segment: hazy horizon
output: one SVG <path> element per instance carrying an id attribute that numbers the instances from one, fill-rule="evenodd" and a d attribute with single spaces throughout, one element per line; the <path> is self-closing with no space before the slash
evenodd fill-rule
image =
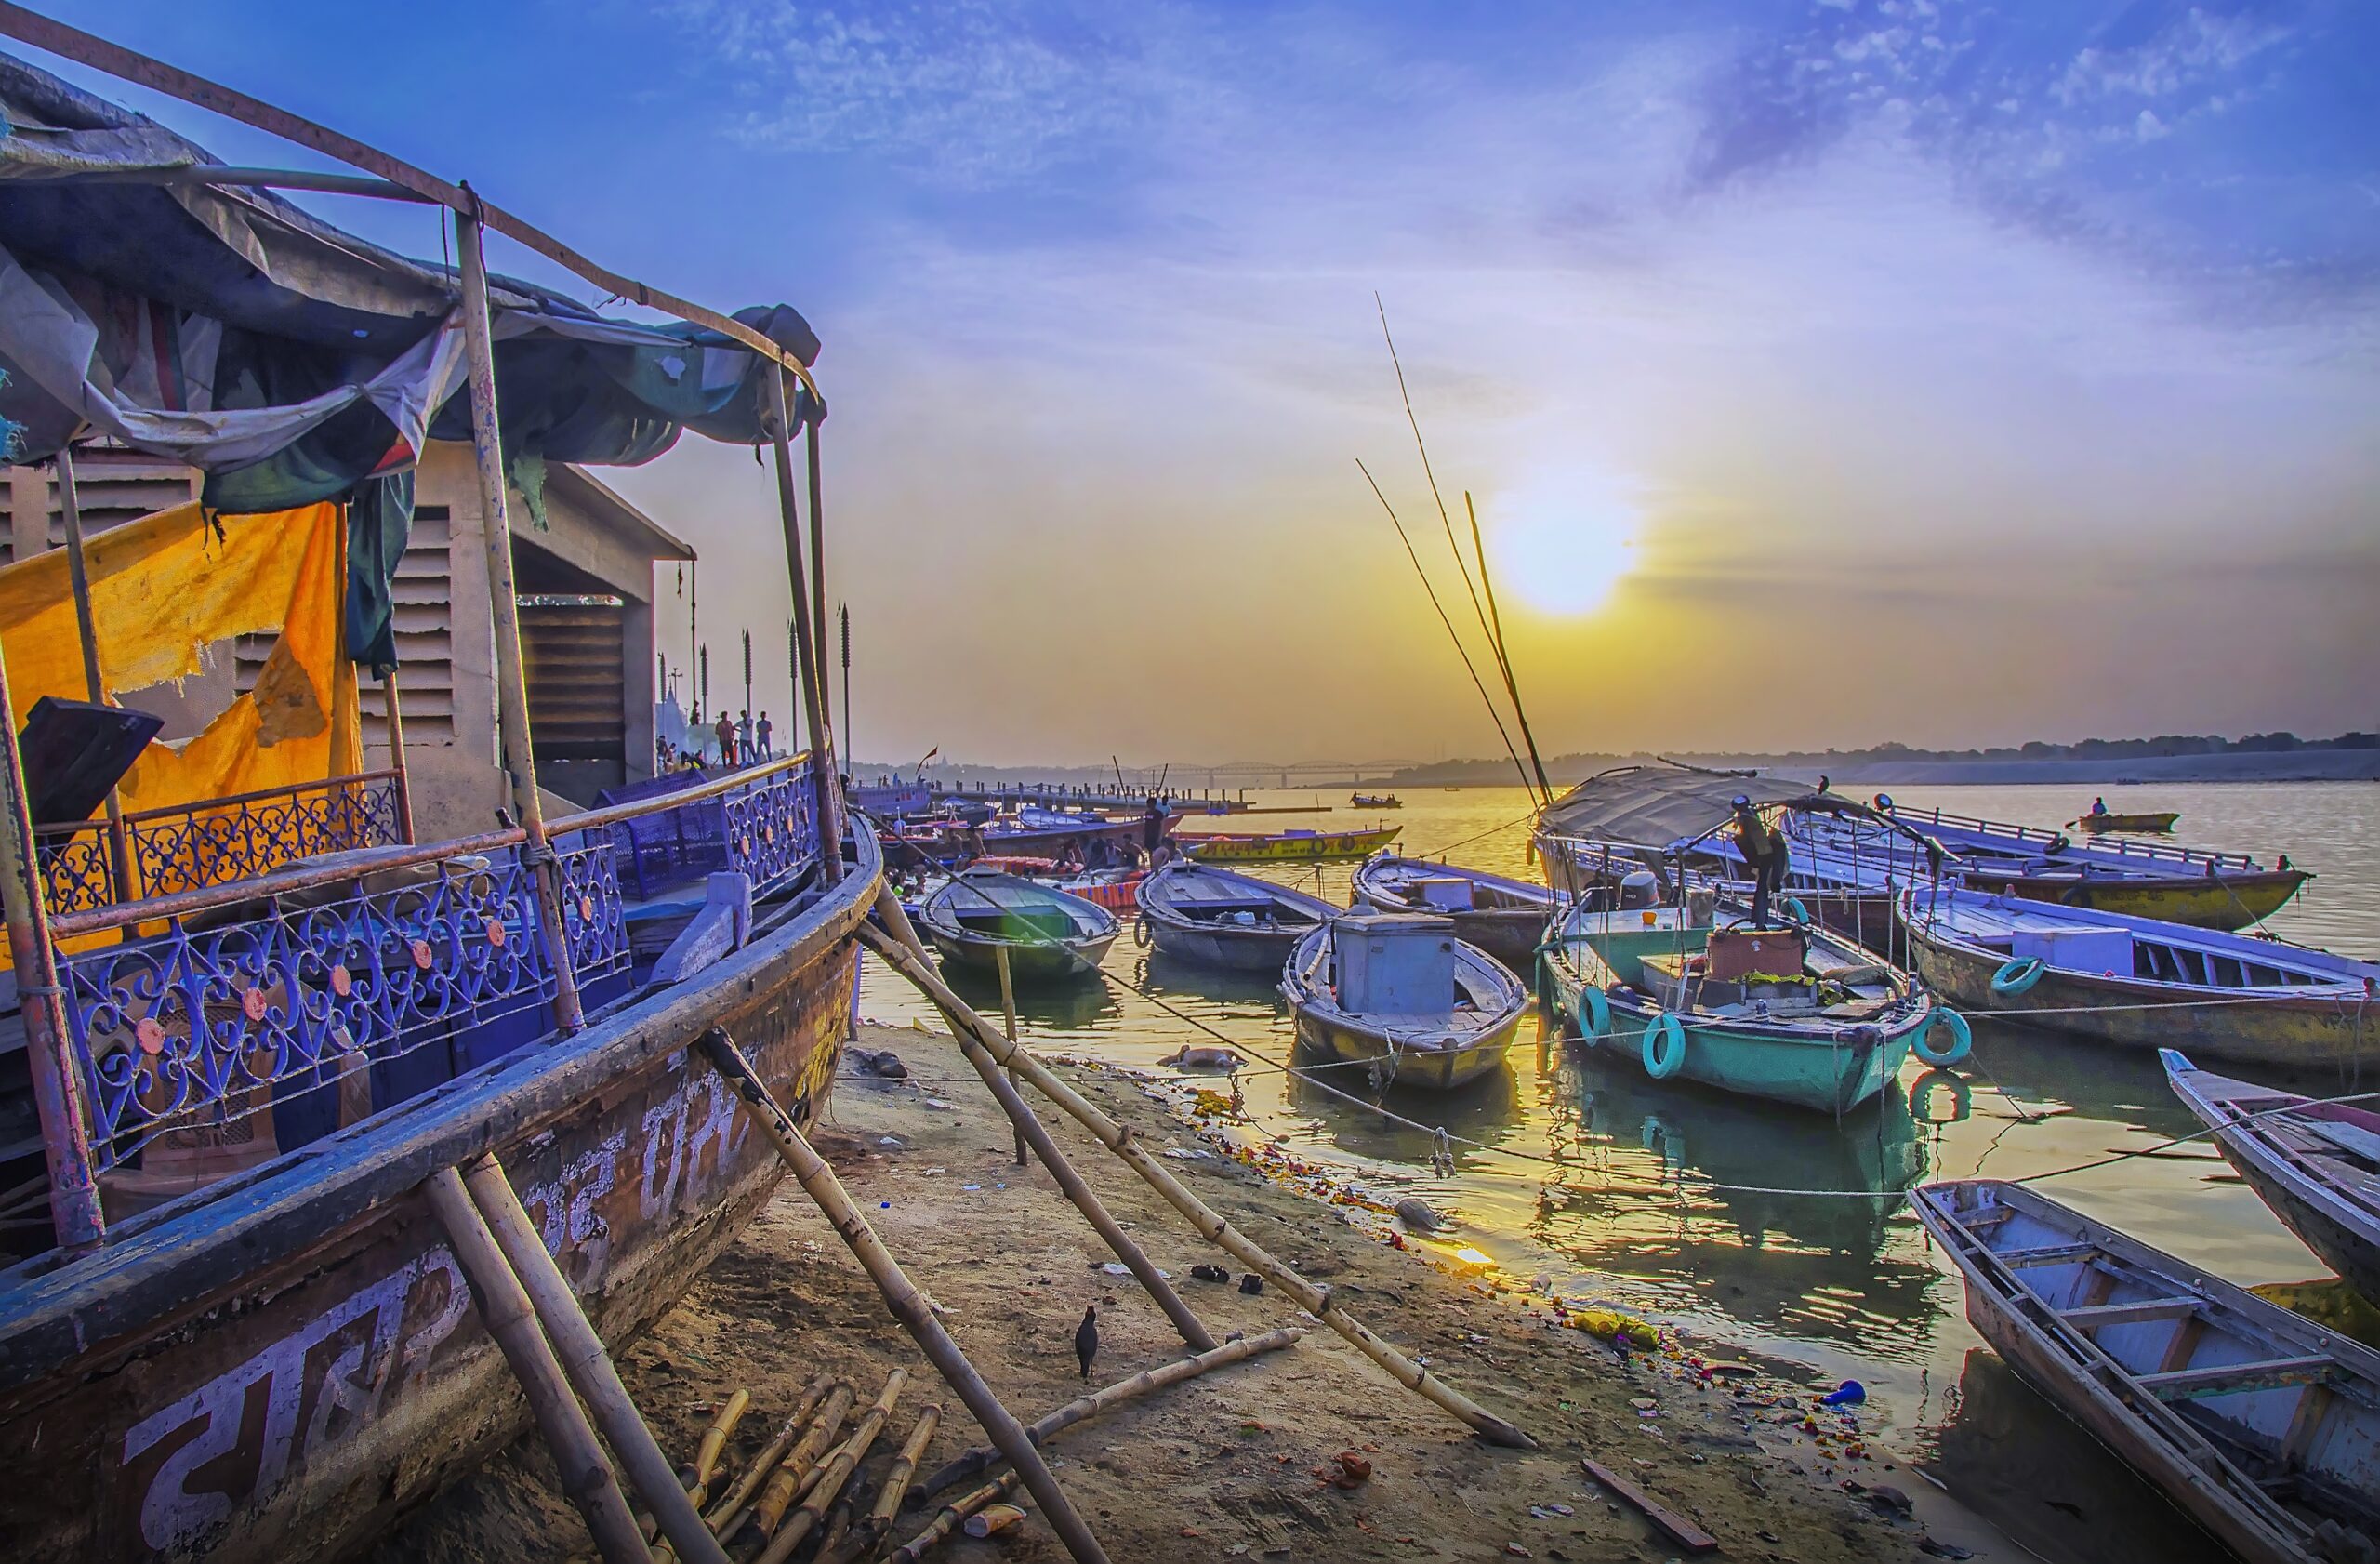
<path id="1" fill-rule="evenodd" d="M 1455 526 L 1474 493 L 1513 656 L 1544 752 L 1978 747 L 2127 734 L 2373 729 L 2380 570 L 2380 113 L 2367 86 L 2380 12 L 2341 5 L 1960 5 L 1908 0 L 1466 10 L 995 3 L 814 9 L 770 0 L 416 7 L 403 24 L 277 0 L 237 6 L 73 0 L 52 13 L 458 177 L 609 265 L 721 308 L 787 299 L 825 339 L 830 599 L 853 606 L 855 752 L 1094 764 L 1120 756 L 1493 756 L 1498 740 L 1356 462 L 1376 473 L 1478 656 L 1481 643 L 1406 426 L 1372 298 L 1382 296 Z M 770 480 L 751 453 L 689 440 L 650 468 L 601 473 L 695 547 L 717 701 L 753 629 L 760 706 L 787 718 L 782 563 Z M 269 138 L 22 50 L 240 163 L 312 164 Z M 443 253 L 432 213 L 309 196 L 330 219 L 416 255 Z M 682 604 L 662 573 L 658 614 L 671 661 L 687 661 Z M 503 245 L 494 265 L 549 282 L 552 270 Z M 356 61 L 403 90 L 355 90 Z"/>

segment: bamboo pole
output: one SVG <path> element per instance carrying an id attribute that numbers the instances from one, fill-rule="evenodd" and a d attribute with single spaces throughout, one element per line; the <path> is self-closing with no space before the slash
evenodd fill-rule
<path id="1" fill-rule="evenodd" d="M 994 950 L 1000 991 L 1007 1040 L 1013 1045 L 1020 1036 L 1010 952 L 1005 944 L 996 945 Z M 1027 1145 L 1023 1120 L 1012 1120 L 1014 1165 L 1021 1167 L 1027 1165 Z M 1012 1076 L 1007 1081 L 1013 1095 Z"/>
<path id="2" fill-rule="evenodd" d="M 454 220 L 462 280 L 472 429 L 496 654 L 495 671 L 503 756 L 523 839 L 520 858 L 531 868 L 539 923 L 556 981 L 555 1019 L 560 1030 L 575 1033 L 585 1022 L 562 916 L 560 878 L 547 834 L 532 743 L 498 414 L 482 229 L 478 217 L 458 210 Z"/>
<path id="3" fill-rule="evenodd" d="M 860 1463 L 878 1439 L 907 1379 L 906 1371 L 895 1367 L 891 1372 L 882 1389 L 850 1435 L 821 1465 L 797 1512 L 771 1534 L 769 1543 L 755 1564 L 783 1564 L 801 1543 L 813 1533 Z"/>
<path id="4" fill-rule="evenodd" d="M 760 1487 L 772 1475 L 834 1382 L 828 1376 L 820 1375 L 804 1388 L 792 1412 L 724 1498 L 705 1516 L 706 1523 L 717 1536 L 728 1536 Z"/>
<path id="5" fill-rule="evenodd" d="M 868 1226 L 827 1164 L 820 1158 L 724 1031 L 714 1027 L 700 1040 L 705 1052 L 743 1098 L 760 1126 L 885 1296 L 888 1306 L 1002 1452 L 1021 1472 L 1040 1510 L 1078 1564 L 1106 1563 L 1105 1554 L 1025 1435 L 1022 1425 L 999 1401 Z"/>
<path id="6" fill-rule="evenodd" d="M 1305 1334 L 1301 1327 L 1280 1327 L 1253 1337 L 1243 1337 L 1209 1351 L 1147 1369 L 1053 1410 L 1027 1427 L 1028 1436 L 1038 1448 L 1066 1428 L 1099 1415 L 1126 1401 L 1229 1365 L 1293 1345 Z M 955 1457 L 916 1486 L 920 1497 L 925 1499 L 978 1475 L 997 1460 L 998 1452 L 989 1446 L 976 1446 Z"/>
<path id="7" fill-rule="evenodd" d="M 527 1294 L 564 1371 L 678 1556 L 691 1564 L 727 1564 L 726 1555 L 707 1528 L 628 1394 L 602 1344 L 494 1156 L 483 1156 L 462 1173 L 463 1182 Z"/>
<path id="8" fill-rule="evenodd" d="M 70 579 L 87 700 L 96 705 L 108 705 L 101 671 L 74 468 L 70 445 L 61 444 L 54 459 L 68 560 Z M 104 799 L 110 865 L 115 881 L 115 900 L 122 903 L 140 899 L 141 888 L 134 880 L 128 835 L 118 789 L 112 783 Z"/>
<path id="9" fill-rule="evenodd" d="M 456 1171 L 450 1168 L 432 1175 L 421 1187 L 478 1302 L 483 1323 L 510 1365 L 557 1465 L 564 1496 L 579 1510 L 606 1564 L 649 1564 L 651 1557 L 624 1491 L 536 1318 L 530 1299 Z"/>
<path id="10" fill-rule="evenodd" d="M 964 1054 L 1014 1125 L 1020 1146 L 1029 1144 L 1061 1189 L 1172 1323 L 1183 1341 L 1197 1352 L 1215 1349 L 1216 1340 L 1137 1243 L 1127 1235 L 1016 1089 L 1013 1075 L 1004 1075 L 987 1054 L 959 1028 L 952 1028 Z M 906 943 L 918 941 L 896 895 L 879 895 L 878 912 Z M 1007 952 L 998 952 L 1005 975 Z"/>
<path id="11" fill-rule="evenodd" d="M 856 1393 L 847 1381 L 838 1381 L 800 1438 L 771 1474 L 751 1513 L 762 1534 L 773 1534 L 786 1512 L 797 1499 L 809 1474 L 839 1435 Z M 722 1536 L 733 1534 L 733 1524 L 720 1529 Z"/>
<path id="12" fill-rule="evenodd" d="M 812 762 L 822 870 L 828 884 L 840 880 L 840 833 L 833 828 L 838 792 L 823 709 L 824 674 L 817 656 L 819 643 L 811 628 L 811 599 L 789 442 L 789 410 L 782 374 L 771 377 L 774 391 L 774 465 L 791 596 L 798 689 L 803 709 Z"/>
<path id="13" fill-rule="evenodd" d="M 869 1513 L 837 1555 L 837 1564 L 847 1564 L 876 1550 L 896 1520 L 918 1467 L 939 1425 L 943 1409 L 938 1403 L 924 1407 L 884 1477 Z"/>
<path id="14" fill-rule="evenodd" d="M 63 1003 L 46 894 L 28 802 L 15 714 L 7 688 L 5 656 L 0 656 L 0 908 L 5 915 L 12 968 L 20 994 L 26 1054 L 44 1149 L 54 1238 L 68 1255 L 83 1253 L 99 1243 L 105 1231 L 83 1096 L 84 1081 Z"/>
<path id="15" fill-rule="evenodd" d="M 954 1532 L 967 1518 L 1009 1496 L 1018 1483 L 1018 1474 L 1012 1469 L 941 1509 L 928 1526 L 891 1556 L 890 1564 L 913 1564 Z"/>
<path id="16" fill-rule="evenodd" d="M 382 686 L 387 734 L 397 789 L 398 821 L 401 841 L 407 845 L 416 842 L 416 829 L 403 732 L 397 670 L 392 667 L 382 674 Z"/>
<path id="17" fill-rule="evenodd" d="M 714 1412 L 714 1416 L 698 1443 L 695 1459 L 678 1474 L 691 1503 L 699 1510 L 704 1502 L 726 1443 L 751 1403 L 748 1390 L 739 1387 Z M 677 1553 L 665 1542 L 654 1551 L 654 1564 L 677 1564 Z M 657 1519 L 649 1512 L 640 1512 L 637 1518 L 641 1531 L 650 1537 L 657 1528 Z"/>
<path id="18" fill-rule="evenodd" d="M 997 1062 L 1012 1068 L 1079 1121 L 1188 1219 L 1198 1234 L 1269 1281 L 1375 1361 L 1399 1382 L 1474 1428 L 1491 1442 L 1524 1449 L 1536 1448 L 1535 1441 L 1514 1425 L 1489 1412 L 1381 1339 L 1337 1303 L 1330 1290 L 1315 1285 L 1231 1226 L 1137 1143 L 1134 1133 L 1092 1105 L 1028 1054 L 1013 1046 L 953 992 L 912 948 L 906 948 L 865 922 L 854 931 L 859 939 L 929 997 L 955 1027 L 964 1027 Z"/>

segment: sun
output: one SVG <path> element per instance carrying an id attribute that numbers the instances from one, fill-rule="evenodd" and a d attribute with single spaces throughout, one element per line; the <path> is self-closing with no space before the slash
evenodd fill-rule
<path id="1" fill-rule="evenodd" d="M 1538 472 L 1495 498 L 1484 510 L 1482 520 L 1495 570 L 1497 591 L 1549 616 L 1587 616 L 1603 607 L 1633 564 L 1633 536 L 1642 522 L 1640 503 L 1629 486 L 1600 471 L 1574 467 Z"/>

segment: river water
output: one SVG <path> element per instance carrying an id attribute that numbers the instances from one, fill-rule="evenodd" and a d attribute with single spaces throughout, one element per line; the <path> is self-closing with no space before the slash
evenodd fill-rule
<path id="1" fill-rule="evenodd" d="M 1462 1238 L 1513 1273 L 1603 1297 L 1869 1389 L 1871 1443 L 1931 1477 L 1948 1496 L 1923 1494 L 1930 1531 L 1988 1558 L 2131 1562 L 2195 1557 L 2208 1546 L 2150 1491 L 2009 1375 L 1964 1321 L 1962 1283 L 1893 1193 L 1929 1179 L 2031 1174 L 2153 1146 L 2200 1127 L 2171 1095 L 2154 1060 L 2006 1023 L 1980 1023 L 1957 1091 L 1937 1080 L 1908 1103 L 1924 1067 L 1912 1059 L 1891 1100 L 1842 1121 L 1657 1082 L 1559 1041 L 1533 1013 L 1501 1072 L 1451 1097 L 1393 1095 L 1390 1107 L 1473 1140 L 1553 1160 L 1554 1167 L 1462 1146 L 1451 1178 L 1432 1173 L 1427 1138 L 1273 1069 L 1241 1075 L 1254 1126 L 1361 1179 L 1420 1194 L 1461 1218 Z M 2111 809 L 2179 809 L 2179 842 L 2290 857 L 2319 876 L 2268 926 L 2282 938 L 2380 958 L 2380 786 L 2346 783 L 2034 787 L 1894 787 L 1897 802 L 2042 826 L 2069 819 L 2103 791 Z M 2240 1284 L 2307 1281 L 2329 1274 L 2206 1146 L 2195 1145 L 2048 1181 L 2045 1193 Z M 1271 986 L 1155 961 L 1126 936 L 1108 957 L 1108 982 L 1020 1000 L 1027 1041 L 1144 1067 L 1208 1036 L 1144 996 L 1155 995 L 1265 1061 L 1287 1062 L 1294 1035 Z M 1516 787 L 1407 793 L 1396 849 L 1528 879 L 1527 794 Z M 1370 823 L 1344 794 L 1251 793 L 1267 806 L 1335 805 L 1329 813 L 1191 821 L 1193 831 Z M 912 991 L 870 962 L 862 995 L 865 1014 L 893 1022 L 926 1017 Z M 1280 876 L 1345 903 L 1349 865 Z M 1839 1197 L 1744 1192 L 1760 1188 L 1829 1189 Z M 2351 1089 L 2326 1079 L 2292 1083 L 2316 1093 Z"/>

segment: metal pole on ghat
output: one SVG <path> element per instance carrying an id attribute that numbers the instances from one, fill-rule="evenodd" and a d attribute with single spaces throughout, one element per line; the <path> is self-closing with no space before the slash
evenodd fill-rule
<path id="1" fill-rule="evenodd" d="M 840 881 L 842 867 L 834 804 L 838 795 L 823 707 L 824 674 L 810 613 L 813 599 L 808 579 L 789 442 L 789 410 L 782 373 L 772 377 L 775 389 L 773 437 L 775 474 L 786 548 L 794 623 L 793 631 L 798 694 L 804 711 L 815 797 L 821 866 L 827 883 Z"/>
<path id="2" fill-rule="evenodd" d="M 525 838 L 520 855 L 531 870 L 536 914 L 556 977 L 555 1017 L 560 1029 L 573 1033 L 584 1026 L 583 1012 L 562 920 L 559 868 L 547 838 L 532 747 L 498 416 L 482 227 L 477 216 L 458 211 L 454 219 L 462 279 L 473 438 L 495 639 L 500 738 L 519 823 Z"/>

